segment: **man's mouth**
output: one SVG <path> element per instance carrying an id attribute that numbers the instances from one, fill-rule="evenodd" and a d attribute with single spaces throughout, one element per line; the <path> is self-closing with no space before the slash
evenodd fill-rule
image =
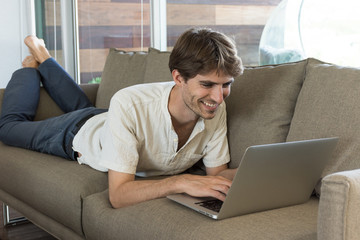
<path id="1" fill-rule="evenodd" d="M 201 102 L 206 106 L 210 108 L 215 108 L 219 105 L 218 104 L 214 103 L 211 103 L 203 101 Z"/>

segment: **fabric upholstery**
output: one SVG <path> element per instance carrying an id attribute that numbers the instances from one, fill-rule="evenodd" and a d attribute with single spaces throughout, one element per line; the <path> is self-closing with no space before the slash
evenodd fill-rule
<path id="1" fill-rule="evenodd" d="M 168 66 L 169 56 L 170 56 L 170 52 L 163 52 L 153 48 L 149 48 L 148 56 L 146 60 L 146 68 L 144 78 L 144 83 L 159 82 L 168 81 L 172 81 L 172 77 Z"/>
<path id="2" fill-rule="evenodd" d="M 231 157 L 230 167 L 234 168 L 238 166 L 245 149 L 251 145 L 255 145 L 280 142 L 285 142 L 288 132 L 295 107 L 296 101 L 301 88 L 304 77 L 306 61 L 294 63 L 257 67 L 248 67 L 244 69 L 244 74 L 237 78 L 233 84 L 230 96 L 226 99 L 228 124 L 228 134 Z"/>
<path id="3" fill-rule="evenodd" d="M 359 239 L 360 233 L 359 225 L 360 221 L 360 169 L 347 171 L 337 173 L 326 176 L 323 180 L 323 183 L 321 187 L 321 194 L 319 206 L 318 225 L 318 240 L 354 240 Z"/>
<path id="4" fill-rule="evenodd" d="M 108 108 L 111 98 L 119 89 L 143 82 L 145 70 L 147 53 L 143 52 L 128 52 L 111 48 L 107 57 L 103 71 L 102 78 L 98 91 L 96 103 L 96 107 L 101 108 Z"/>
<path id="5" fill-rule="evenodd" d="M 76 239 L 76 236 L 82 236 L 81 209 L 82 211 L 82 198 L 90 194 L 101 191 L 107 188 L 107 174 L 101 173 L 91 169 L 86 166 L 81 166 L 76 162 L 70 161 L 57 157 L 28 150 L 7 146 L 0 142 L 0 190 L 0 199 L 16 209 L 22 213 L 32 221 L 52 234 L 63 239 Z M 39 120 L 62 114 L 62 112 L 48 95 L 44 89 L 40 90 L 40 101 L 35 120 Z M 93 104 L 95 102 L 98 84 L 81 86 Z M 0 100 L 2 100 L 4 89 L 0 89 Z"/>
<path id="6" fill-rule="evenodd" d="M 318 231 L 318 239 L 340 239 L 353 240 L 360 234 L 357 228 L 359 221 L 359 170 L 331 175 L 324 179 L 318 217 L 318 199 L 313 197 L 305 204 L 256 213 L 218 221 L 211 219 L 164 198 L 150 201 L 120 209 L 111 208 L 108 197 L 107 184 L 107 175 L 69 161 L 56 157 L 21 149 L 10 147 L 0 143 L 0 198 L 27 216 L 34 222 L 61 239 L 78 239 L 84 235 L 89 239 L 248 239 L 316 240 Z M 340 139 L 339 144 L 324 175 L 340 169 L 359 168 L 358 149 L 359 98 L 359 69 L 350 69 L 327 64 L 311 59 L 295 63 L 258 67 L 247 67 L 243 75 L 236 79 L 230 96 L 227 100 L 229 136 L 232 161 L 229 167 L 236 167 L 247 146 L 251 145 L 339 135 Z M 132 53 L 111 49 L 105 66 L 102 83 L 85 87 L 91 94 L 91 99 L 99 107 L 107 108 L 111 97 L 117 90 L 136 83 L 160 81 L 168 81 L 171 76 L 167 66 L 168 53 L 150 49 L 148 53 Z M 43 90 L 37 116 L 38 120 L 62 113 Z M 0 90 L 0 101 L 4 91 Z"/>
<path id="7" fill-rule="evenodd" d="M 321 62 L 311 58 L 306 69 L 306 77 L 298 99 L 293 119 L 291 125 L 287 141 L 309 139 L 325 137 L 339 137 L 339 141 L 333 155 L 328 164 L 323 172 L 322 177 L 335 172 L 360 168 L 360 128 L 356 126 L 360 126 L 360 69 L 342 67 Z M 319 193 L 319 186 L 316 191 Z"/>
<path id="8" fill-rule="evenodd" d="M 99 172 L 73 161 L 69 161 L 61 158 L 28 150 L 7 146 L 0 142 L 0 150 L 1 154 L 0 161 L 0 189 L 4 191 L 45 215 L 50 216 L 56 221 L 62 223 L 69 228 L 78 234 L 82 234 L 81 214 L 82 206 L 82 198 L 94 193 L 105 190 L 108 186 L 107 181 L 107 174 Z"/>
<path id="9" fill-rule="evenodd" d="M 279 142 L 285 142 L 295 106 L 297 97 L 301 87 L 304 77 L 306 61 L 301 62 L 259 67 L 247 67 L 242 76 L 238 77 L 232 87 L 232 92 L 230 96 L 226 101 L 227 104 L 229 137 L 232 160 L 230 167 L 237 167 L 241 159 L 240 158 L 247 147 L 251 145 Z M 133 84 L 163 81 L 171 81 L 172 79 L 168 66 L 168 60 L 171 52 L 161 52 L 153 48 L 149 48 L 149 52 L 134 53 L 111 49 L 105 64 L 102 80 L 97 96 L 96 107 L 108 107 L 111 96 L 118 90 Z M 146 71 L 142 76 L 138 71 Z M 135 64 L 138 68 L 131 67 Z"/>
<path id="10" fill-rule="evenodd" d="M 112 96 L 119 90 L 128 86 L 137 84 L 155 82 L 171 81 L 172 79 L 168 66 L 169 52 L 161 52 L 153 48 L 149 48 L 149 52 L 127 52 L 111 48 L 105 64 L 103 73 L 97 96 L 96 107 L 103 108 L 108 108 Z"/>
<path id="11" fill-rule="evenodd" d="M 316 240 L 316 230 L 317 210 L 318 202 L 317 198 L 313 198 L 305 204 L 284 208 L 251 214 L 223 220 L 214 220 L 169 200 L 164 198 L 146 202 L 133 206 L 120 209 L 112 209 L 108 200 L 108 191 L 85 197 L 84 204 L 84 232 L 87 239 L 95 240 L 100 239 L 104 240 L 117 239 L 155 239 L 160 240 L 175 239 L 192 239 L 196 240 L 221 239 L 228 239 L 284 240 L 294 239 L 301 240 Z"/>
<path id="12" fill-rule="evenodd" d="M 0 198 L 2 202 L 15 209 L 23 215 L 26 219 L 30 221 L 50 234 L 58 239 L 69 239 L 73 240 L 84 239 L 82 234 L 75 233 L 72 229 L 56 221 L 50 216 L 42 213 L 28 205 L 26 202 L 23 202 L 9 194 L 5 192 L 0 189 Z M 32 239 L 37 238 L 34 235 Z"/>

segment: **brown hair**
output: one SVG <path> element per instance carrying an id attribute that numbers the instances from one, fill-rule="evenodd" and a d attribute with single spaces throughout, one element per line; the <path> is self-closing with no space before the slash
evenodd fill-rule
<path id="1" fill-rule="evenodd" d="M 229 76 L 236 77 L 242 74 L 243 68 L 241 58 L 237 56 L 237 50 L 233 41 L 228 37 L 222 33 L 206 28 L 192 28 L 182 34 L 177 41 L 171 53 L 169 61 L 169 67 L 171 72 L 175 69 L 179 71 L 180 75 L 186 80 L 194 77 L 198 74 L 206 74 L 216 70 L 218 74 L 222 73 Z"/>

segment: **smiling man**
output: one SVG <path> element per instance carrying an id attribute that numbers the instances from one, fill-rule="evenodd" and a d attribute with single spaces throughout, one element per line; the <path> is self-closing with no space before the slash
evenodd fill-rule
<path id="1" fill-rule="evenodd" d="M 179 37 L 170 56 L 169 67 L 174 81 L 170 82 L 135 85 L 118 91 L 112 98 L 108 111 L 94 108 L 81 90 L 55 61 L 51 57 L 42 41 L 33 36 L 28 37 L 24 40 L 33 55 L 23 62 L 24 68 L 15 72 L 5 92 L 0 123 L 0 140 L 7 144 L 65 157 L 90 166 L 101 171 L 108 171 L 109 185 L 109 198 L 114 209 L 177 193 L 186 193 L 193 196 L 209 196 L 224 200 L 230 186 L 234 171 L 227 168 L 227 164 L 230 160 L 227 138 L 226 109 L 224 100 L 229 94 L 234 78 L 242 73 L 243 67 L 233 42 L 224 34 L 208 29 L 189 29 Z M 40 80 L 49 94 L 66 114 L 39 123 L 32 121 L 37 108 Z M 200 176 L 181 173 L 188 169 L 202 158 L 208 176 Z M 160 175 L 169 175 L 161 180 L 135 180 L 135 176 L 147 177 Z"/>

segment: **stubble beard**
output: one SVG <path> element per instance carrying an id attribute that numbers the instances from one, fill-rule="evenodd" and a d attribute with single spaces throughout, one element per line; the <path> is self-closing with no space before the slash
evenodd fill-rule
<path id="1" fill-rule="evenodd" d="M 199 99 L 194 101 L 194 97 L 193 97 L 190 102 L 190 104 L 188 104 L 185 100 L 185 104 L 189 110 L 191 110 L 198 118 L 200 117 L 207 120 L 213 119 L 215 116 L 217 109 L 213 111 L 211 111 L 204 109 L 205 113 L 203 111 L 202 105 L 206 105 Z M 207 116 L 210 115 L 212 116 Z"/>

